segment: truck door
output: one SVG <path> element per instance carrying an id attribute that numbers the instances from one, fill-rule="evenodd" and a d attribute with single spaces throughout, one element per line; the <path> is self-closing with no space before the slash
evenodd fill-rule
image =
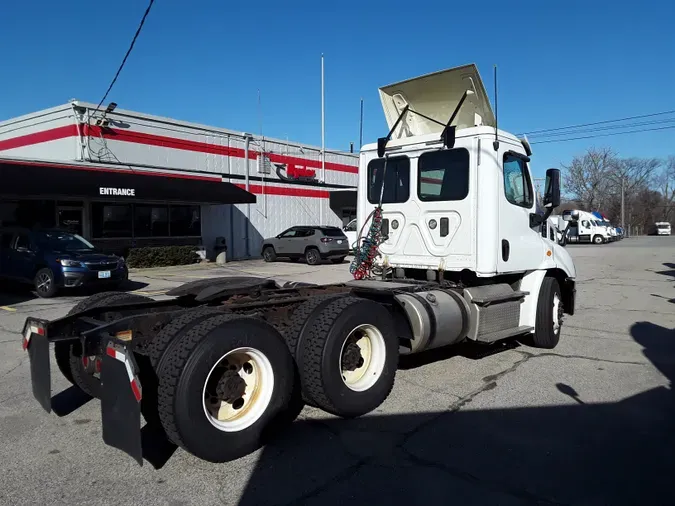
<path id="1" fill-rule="evenodd" d="M 500 183 L 501 193 L 499 200 L 499 251 L 497 268 L 499 273 L 518 272 L 530 270 L 539 265 L 544 252 L 540 226 L 530 227 L 530 215 L 536 211 L 533 187 L 527 164 L 526 158 L 521 154 L 511 151 L 506 151 L 502 158 L 503 169 Z"/>

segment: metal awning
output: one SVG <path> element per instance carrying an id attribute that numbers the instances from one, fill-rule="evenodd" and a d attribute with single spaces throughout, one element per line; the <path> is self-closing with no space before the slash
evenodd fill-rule
<path id="1" fill-rule="evenodd" d="M 219 175 L 213 175 L 142 169 L 128 166 L 82 163 L 57 163 L 29 160 L 0 158 L 0 194 L 19 197 L 24 196 L 39 196 L 43 198 L 56 198 L 71 197 L 100 200 L 134 201 L 139 200 L 202 204 L 233 204 L 256 203 L 255 195 L 229 182 L 224 182 Z"/>

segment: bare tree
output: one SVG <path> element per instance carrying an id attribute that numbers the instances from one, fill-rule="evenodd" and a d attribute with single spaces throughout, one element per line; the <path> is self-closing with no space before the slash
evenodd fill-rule
<path id="1" fill-rule="evenodd" d="M 669 221 L 674 218 L 675 210 L 675 156 L 671 155 L 665 162 L 663 171 L 657 178 L 657 186 L 662 196 L 662 207 L 661 218 L 665 221 Z"/>
<path id="2" fill-rule="evenodd" d="M 615 153 L 609 148 L 591 148 L 581 156 L 575 156 L 569 166 L 562 166 L 565 170 L 563 180 L 565 190 L 568 195 L 589 209 L 595 209 L 602 205 L 606 199 L 610 184 L 608 176 L 615 171 L 618 163 Z"/>

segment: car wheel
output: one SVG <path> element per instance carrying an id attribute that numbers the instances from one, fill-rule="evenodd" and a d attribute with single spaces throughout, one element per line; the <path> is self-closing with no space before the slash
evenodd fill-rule
<path id="1" fill-rule="evenodd" d="M 57 290 L 53 273 L 51 269 L 47 268 L 42 268 L 36 274 L 34 280 L 35 289 L 39 297 L 44 298 L 48 298 L 52 297 L 56 294 Z"/>
<path id="2" fill-rule="evenodd" d="M 263 259 L 267 262 L 272 262 L 276 261 L 277 256 L 275 251 L 273 247 L 271 246 L 266 246 L 263 251 Z"/>
<path id="3" fill-rule="evenodd" d="M 320 263 L 321 259 L 320 255 L 318 250 L 314 248 L 310 248 L 306 251 L 305 255 L 305 259 L 307 264 L 310 265 L 316 265 Z"/>

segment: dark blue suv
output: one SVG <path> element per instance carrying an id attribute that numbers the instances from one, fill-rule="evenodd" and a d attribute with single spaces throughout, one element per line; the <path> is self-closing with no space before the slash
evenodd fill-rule
<path id="1" fill-rule="evenodd" d="M 14 228 L 0 228 L 0 279 L 12 280 L 32 284 L 40 297 L 52 297 L 61 289 L 68 288 L 96 286 L 115 287 L 128 279 L 128 270 L 123 257 L 105 254 L 97 252 L 94 246 L 80 236 L 63 230 Z"/>

